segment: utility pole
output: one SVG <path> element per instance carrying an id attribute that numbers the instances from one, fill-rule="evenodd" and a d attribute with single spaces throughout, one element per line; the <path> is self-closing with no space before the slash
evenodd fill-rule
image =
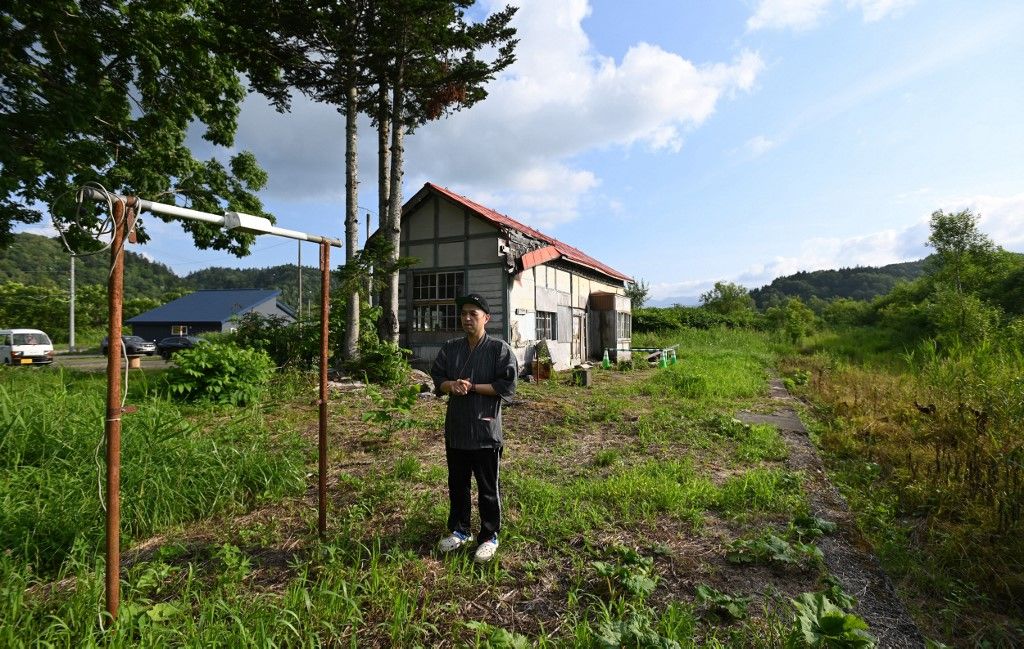
<path id="1" fill-rule="evenodd" d="M 301 324 L 302 318 L 302 303 L 303 299 L 302 282 L 302 272 L 301 249 L 302 241 L 297 239 L 298 251 L 298 257 L 297 261 L 298 271 L 298 284 L 297 313 Z"/>
<path id="2" fill-rule="evenodd" d="M 75 255 L 71 253 L 70 260 L 70 295 L 69 328 L 69 352 L 76 352 L 75 329 L 75 302 L 76 298 L 75 287 Z"/>

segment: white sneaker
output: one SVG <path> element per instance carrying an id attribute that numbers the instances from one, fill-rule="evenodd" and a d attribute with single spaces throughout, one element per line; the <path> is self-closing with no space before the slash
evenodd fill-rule
<path id="1" fill-rule="evenodd" d="M 461 547 L 470 541 L 470 536 L 461 533 L 457 531 L 453 531 L 450 535 L 443 538 L 438 544 L 438 548 L 441 552 L 445 553 L 453 551 Z"/>
<path id="2" fill-rule="evenodd" d="M 495 554 L 499 544 L 497 536 L 478 545 L 475 554 L 474 560 L 479 563 L 483 563 L 491 560 Z"/>

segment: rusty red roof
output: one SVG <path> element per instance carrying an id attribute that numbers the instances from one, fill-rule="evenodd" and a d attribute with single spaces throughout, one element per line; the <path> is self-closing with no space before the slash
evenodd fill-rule
<path id="1" fill-rule="evenodd" d="M 627 282 L 633 282 L 632 278 L 598 261 L 574 247 L 560 241 L 511 218 L 441 186 L 428 182 L 424 186 L 472 210 L 475 214 L 500 227 L 504 226 L 545 242 L 551 246 L 526 253 L 522 258 L 524 269 L 561 257 L 576 264 L 587 267 L 614 278 Z"/>

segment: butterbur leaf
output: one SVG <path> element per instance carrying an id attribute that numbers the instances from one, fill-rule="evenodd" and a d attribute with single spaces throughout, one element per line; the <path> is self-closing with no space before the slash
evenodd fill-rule
<path id="1" fill-rule="evenodd" d="M 655 590 L 656 585 L 655 581 L 643 575 L 631 574 L 626 577 L 623 581 L 624 587 L 631 593 L 638 596 L 644 597 L 651 594 Z"/>
<path id="2" fill-rule="evenodd" d="M 170 619 L 176 616 L 181 612 L 177 607 L 170 603 L 165 602 L 156 604 L 147 611 L 146 614 L 153 622 L 162 622 Z"/>

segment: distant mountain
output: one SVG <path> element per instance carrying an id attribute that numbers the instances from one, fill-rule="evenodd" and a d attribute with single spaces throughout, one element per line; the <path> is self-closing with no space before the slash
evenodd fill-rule
<path id="1" fill-rule="evenodd" d="M 763 309 L 778 303 L 789 297 L 798 297 L 805 301 L 815 297 L 826 300 L 845 298 L 860 300 L 869 300 L 887 293 L 900 281 L 912 281 L 923 275 L 927 259 L 893 264 L 880 267 L 865 267 L 845 268 L 837 270 L 803 271 L 777 278 L 767 285 L 750 292 L 758 308 Z"/>
<path id="2" fill-rule="evenodd" d="M 70 256 L 60 240 L 28 233 L 16 233 L 11 245 L 7 249 L 0 248 L 0 283 L 11 281 L 34 286 L 54 286 L 68 289 L 70 282 Z M 168 292 L 184 288 L 183 281 L 166 265 L 151 261 L 134 252 L 126 251 L 125 264 L 125 297 L 129 299 L 137 297 L 159 297 Z M 102 251 L 94 255 L 78 257 L 75 265 L 76 285 L 106 284 L 109 273 L 110 251 Z"/>
<path id="3" fill-rule="evenodd" d="M 657 299 L 653 298 L 646 301 L 645 307 L 668 307 L 676 305 L 687 306 L 696 306 L 700 304 L 700 296 L 673 296 Z"/>
<path id="4" fill-rule="evenodd" d="M 132 251 L 126 251 L 125 268 L 125 298 L 146 297 L 160 299 L 166 295 L 199 289 L 246 288 L 276 289 L 282 291 L 281 301 L 293 307 L 298 307 L 298 271 L 294 265 L 282 265 L 265 268 L 238 269 L 214 267 L 195 271 L 184 277 L 177 276 L 166 264 L 154 262 Z M 34 286 L 55 286 L 68 290 L 70 279 L 70 257 L 60 240 L 28 233 L 18 233 L 9 247 L 5 249 L 0 248 L 0 283 L 11 281 Z M 76 285 L 106 284 L 109 271 L 109 252 L 104 251 L 95 255 L 79 257 L 76 263 Z M 304 266 L 302 271 L 303 291 L 303 304 L 318 304 L 320 297 L 320 272 L 317 268 Z"/>

